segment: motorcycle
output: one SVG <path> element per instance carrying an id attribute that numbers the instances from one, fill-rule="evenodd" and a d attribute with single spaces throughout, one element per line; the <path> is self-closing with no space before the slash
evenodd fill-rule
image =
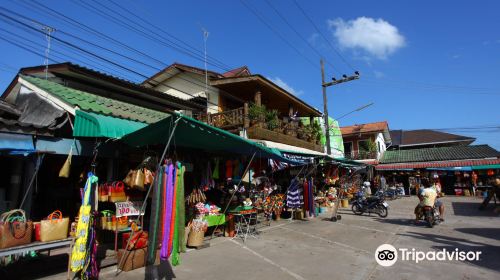
<path id="1" fill-rule="evenodd" d="M 399 188 L 389 188 L 389 189 L 385 191 L 385 196 L 390 199 L 392 200 L 403 197 L 405 194 L 405 192 L 403 188 L 401 187 L 397 187 Z"/>
<path id="2" fill-rule="evenodd" d="M 362 191 L 357 192 L 351 201 L 352 205 L 351 209 L 355 215 L 361 215 L 366 212 L 370 214 L 374 213 L 378 214 L 382 219 L 388 216 L 388 211 L 389 207 L 388 203 L 384 201 L 384 192 L 378 192 L 373 196 L 365 197 L 364 191 L 360 190 Z"/>
<path id="3" fill-rule="evenodd" d="M 423 209 L 423 219 L 427 222 L 427 226 L 431 228 L 435 225 L 439 224 L 441 220 L 438 208 L 429 206 L 424 206 Z"/>

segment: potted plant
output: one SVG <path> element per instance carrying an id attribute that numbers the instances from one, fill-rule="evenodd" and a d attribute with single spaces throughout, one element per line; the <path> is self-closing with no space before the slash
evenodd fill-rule
<path id="1" fill-rule="evenodd" d="M 275 131 L 280 129 L 280 123 L 278 118 L 278 114 L 279 114 L 277 110 L 267 110 L 265 116 L 267 127 L 270 131 L 271 130 Z"/>
<path id="2" fill-rule="evenodd" d="M 253 103 L 249 106 L 248 115 L 249 119 L 252 126 L 254 125 L 258 125 L 262 127 L 264 122 L 266 118 L 266 109 L 264 105 L 257 105 Z"/>

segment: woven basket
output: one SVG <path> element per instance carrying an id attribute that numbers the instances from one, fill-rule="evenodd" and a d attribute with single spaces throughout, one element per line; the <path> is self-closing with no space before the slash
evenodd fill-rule
<path id="1" fill-rule="evenodd" d="M 189 236 L 188 234 L 187 246 L 193 247 L 197 247 L 202 245 L 204 241 L 204 234 L 206 234 L 202 231 L 190 231 Z"/>

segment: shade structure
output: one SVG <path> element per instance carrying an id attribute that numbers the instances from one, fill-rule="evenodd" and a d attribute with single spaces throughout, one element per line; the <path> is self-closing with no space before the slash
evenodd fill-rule
<path id="1" fill-rule="evenodd" d="M 138 130 L 148 125 L 145 123 L 134 121 L 88 112 L 77 110 L 75 114 L 75 123 L 73 131 L 73 137 L 100 137 L 113 138 L 117 139 L 123 136 Z"/>
<path id="2" fill-rule="evenodd" d="M 33 137 L 30 135 L 19 134 L 5 133 L 0 133 L 0 151 L 2 150 L 25 151 L 33 151 L 35 148 L 33 142 Z"/>
<path id="3" fill-rule="evenodd" d="M 277 149 L 271 149 L 239 136 L 218 128 L 209 125 L 178 113 L 175 114 L 155 123 L 127 135 L 120 139 L 125 143 L 132 146 L 139 147 L 147 145 L 162 144 L 167 143 L 169 137 L 174 129 L 175 123 L 178 123 L 173 136 L 171 144 L 172 147 L 181 147 L 199 149 L 214 152 L 223 152 L 244 155 L 251 155 L 256 154 L 256 157 L 269 158 L 292 164 L 300 164 L 300 163 L 283 157 Z"/>

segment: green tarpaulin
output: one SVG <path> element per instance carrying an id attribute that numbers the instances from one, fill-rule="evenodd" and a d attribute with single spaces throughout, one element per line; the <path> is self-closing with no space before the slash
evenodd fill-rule
<path id="1" fill-rule="evenodd" d="M 76 110 L 75 117 L 75 123 L 73 131 L 73 137 L 96 137 L 119 138 L 142 128 L 146 126 L 147 124 L 139 122 L 93 113 Z"/>
<path id="2" fill-rule="evenodd" d="M 500 164 L 493 164 L 489 165 L 484 165 L 472 166 L 472 170 L 476 170 L 493 169 L 500 169 Z"/>
<path id="3" fill-rule="evenodd" d="M 169 136 L 172 132 L 176 120 L 178 123 L 171 143 L 172 147 L 181 147 L 192 148 L 215 152 L 225 152 L 244 155 L 252 155 L 256 152 L 256 157 L 269 158 L 293 164 L 297 164 L 297 162 L 288 159 L 282 156 L 278 150 L 265 147 L 254 142 L 218 128 L 209 125 L 189 117 L 184 116 L 180 114 L 175 114 L 123 137 L 122 141 L 132 146 L 141 146 L 159 144 L 166 144 Z"/>

